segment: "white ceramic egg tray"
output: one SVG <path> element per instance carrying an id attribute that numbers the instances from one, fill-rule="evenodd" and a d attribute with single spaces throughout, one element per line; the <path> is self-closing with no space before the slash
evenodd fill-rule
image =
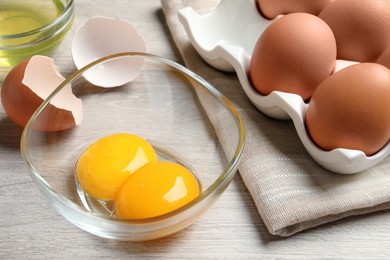
<path id="1" fill-rule="evenodd" d="M 325 151 L 319 148 L 312 142 L 305 129 L 305 114 L 308 106 L 299 95 L 275 91 L 266 96 L 262 96 L 253 89 L 247 77 L 252 51 L 259 37 L 272 21 L 263 18 L 257 8 L 255 0 L 222 0 L 219 6 L 210 13 L 202 15 L 197 14 L 191 7 L 182 8 L 179 12 L 179 20 L 183 25 L 194 47 L 203 59 L 214 68 L 227 72 L 236 72 L 242 87 L 246 94 L 254 105 L 265 114 L 276 119 L 292 119 L 298 135 L 304 146 L 315 161 L 325 168 L 336 173 L 349 174 L 360 172 L 376 164 L 385 158 L 390 152 L 390 147 L 389 143 L 377 153 L 371 156 L 367 156 L 362 151 L 339 148 L 329 151 Z"/>

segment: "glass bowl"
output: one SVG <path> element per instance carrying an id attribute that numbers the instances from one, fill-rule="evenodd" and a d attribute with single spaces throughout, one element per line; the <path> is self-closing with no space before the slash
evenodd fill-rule
<path id="1" fill-rule="evenodd" d="M 19 63 L 23 60 L 33 55 L 39 54 L 44 55 L 50 55 L 59 44 L 72 25 L 74 14 L 74 4 L 73 0 L 2 0 L 0 3 L 0 69 L 7 69 Z"/>
<path id="2" fill-rule="evenodd" d="M 175 233 L 193 223 L 215 202 L 228 186 L 236 172 L 245 141 L 245 130 L 242 119 L 232 104 L 220 92 L 199 76 L 179 64 L 161 57 L 144 53 L 129 52 L 111 55 L 95 61 L 72 74 L 63 83 L 57 87 L 35 112 L 24 129 L 21 140 L 21 152 L 35 183 L 46 196 L 51 206 L 73 224 L 95 235 L 107 238 L 132 241 L 141 241 L 155 239 Z M 78 158 L 88 145 L 105 136 L 120 132 L 132 133 L 143 137 L 155 148 L 159 159 L 172 161 L 185 165 L 195 176 L 201 185 L 201 193 L 197 198 L 179 209 L 163 215 L 146 219 L 130 220 L 119 219 L 113 216 L 112 203 L 91 198 L 80 188 L 74 175 L 74 166 Z M 45 132 L 37 130 L 36 123 L 48 122 L 48 104 L 59 96 L 67 84 L 71 84 L 73 93 L 82 100 L 83 110 L 83 118 L 80 124 L 68 130 L 56 132 Z M 101 76 L 109 75 L 115 62 L 131 62 L 135 59 L 144 59 L 145 63 L 138 77 L 133 81 L 120 87 L 102 88 L 91 84 L 82 76 L 94 69 L 100 70 Z"/>

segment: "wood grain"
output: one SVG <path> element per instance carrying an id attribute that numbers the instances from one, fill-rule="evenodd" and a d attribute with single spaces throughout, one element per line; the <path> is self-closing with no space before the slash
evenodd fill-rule
<path id="1" fill-rule="evenodd" d="M 140 243 L 119 242 L 100 238 L 89 234 L 74 226 L 53 210 L 31 180 L 20 154 L 19 141 L 21 130 L 10 121 L 2 110 L 0 112 L 0 259 L 81 259 L 88 258 L 135 259 L 139 258 L 158 259 L 225 259 L 314 258 L 347 259 L 358 258 L 384 259 L 390 257 L 390 212 L 385 212 L 350 218 L 303 232 L 288 238 L 281 238 L 269 235 L 247 190 L 238 174 L 218 202 L 197 222 L 181 232 L 163 239 Z M 166 25 L 158 0 L 116 0 L 112 1 L 98 0 L 93 1 L 83 0 L 76 0 L 76 19 L 72 30 L 67 36 L 54 57 L 64 75 L 71 73 L 74 69 L 70 53 L 70 47 L 72 36 L 76 28 L 92 16 L 103 16 L 123 18 L 135 24 L 145 38 L 149 52 L 181 62 Z"/>

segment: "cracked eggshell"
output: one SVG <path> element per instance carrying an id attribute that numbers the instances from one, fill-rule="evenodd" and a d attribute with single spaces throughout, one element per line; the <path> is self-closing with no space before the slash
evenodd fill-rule
<path id="1" fill-rule="evenodd" d="M 4 81 L 1 90 L 1 99 L 3 108 L 12 121 L 24 128 L 27 122 L 35 111 L 56 87 L 60 85 L 65 79 L 59 72 L 52 58 L 37 55 L 27 59 L 16 66 L 9 72 Z M 71 85 L 66 85 L 47 106 L 38 117 L 34 125 L 35 129 L 43 131 L 60 131 L 69 129 L 81 123 L 82 117 L 82 107 L 81 100 L 74 96 L 72 92 Z"/>
<path id="2" fill-rule="evenodd" d="M 126 52 L 146 52 L 145 42 L 143 38 L 132 24 L 124 20 L 104 17 L 92 17 L 85 24 L 78 28 L 73 39 L 71 51 L 75 65 L 79 69 L 92 62 L 100 58 L 117 53 Z M 84 77 L 92 84 L 103 87 L 115 87 L 123 85 L 132 81 L 138 76 L 144 65 L 144 59 L 140 57 L 130 57 L 126 59 L 115 60 L 104 64 L 84 73 Z"/>

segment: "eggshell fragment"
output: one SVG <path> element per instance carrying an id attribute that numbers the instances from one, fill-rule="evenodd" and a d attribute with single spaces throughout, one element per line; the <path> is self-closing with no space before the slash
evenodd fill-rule
<path id="1" fill-rule="evenodd" d="M 352 60 L 362 62 L 375 62 L 378 57 L 390 46 L 390 1 L 386 0 L 366 0 L 357 2 L 356 0 L 344 0 L 340 1 L 333 1 L 323 9 L 319 15 L 331 28 L 335 36 L 337 44 L 338 59 Z"/>
<path id="2" fill-rule="evenodd" d="M 4 81 L 1 90 L 1 99 L 4 110 L 15 123 L 24 128 L 27 122 L 35 111 L 56 87 L 60 85 L 65 79 L 59 72 L 52 59 L 44 56 L 34 56 L 25 60 L 16 66 L 9 72 Z M 59 131 L 68 129 L 80 124 L 82 117 L 82 107 L 81 100 L 75 97 L 72 92 L 70 85 L 66 85 L 42 112 L 35 123 L 33 127 L 38 130 L 45 131 Z"/>
<path id="3" fill-rule="evenodd" d="M 266 18 L 271 19 L 275 18 L 276 16 L 286 14 L 298 12 L 302 12 L 309 13 L 314 15 L 318 15 L 322 10 L 325 6 L 335 0 L 271 0 L 273 1 L 267 0 L 257 0 L 258 5 L 262 13 Z"/>
<path id="4" fill-rule="evenodd" d="M 145 41 L 133 25 L 124 20 L 104 17 L 94 17 L 89 20 L 77 30 L 73 39 L 71 49 L 73 60 L 77 68 L 79 69 L 92 62 L 98 59 L 112 54 L 124 52 L 146 52 Z M 132 81 L 138 76 L 144 65 L 144 59 L 140 57 L 128 57 L 109 62 L 88 71 L 82 75 L 90 82 L 96 86 L 107 87 L 113 87 L 120 86 Z"/>
<path id="5" fill-rule="evenodd" d="M 260 37 L 255 46 L 252 55 L 249 68 L 249 77 L 254 88 L 262 95 L 267 95 L 274 91 L 279 91 L 298 94 L 305 100 L 309 99 L 316 87 L 324 80 L 331 75 L 336 63 L 336 43 L 332 31 L 326 23 L 316 16 L 305 13 L 293 13 L 279 18 L 270 24 Z"/>
<path id="6" fill-rule="evenodd" d="M 390 109 L 390 70 L 380 64 L 372 63 L 360 63 L 340 70 L 321 83 L 314 93 L 309 104 L 306 115 L 306 127 L 312 139 L 318 146 L 324 150 L 331 150 L 337 148 L 343 148 L 363 151 L 368 156 L 373 155 L 383 147 L 390 139 L 390 118 L 388 112 Z"/>

